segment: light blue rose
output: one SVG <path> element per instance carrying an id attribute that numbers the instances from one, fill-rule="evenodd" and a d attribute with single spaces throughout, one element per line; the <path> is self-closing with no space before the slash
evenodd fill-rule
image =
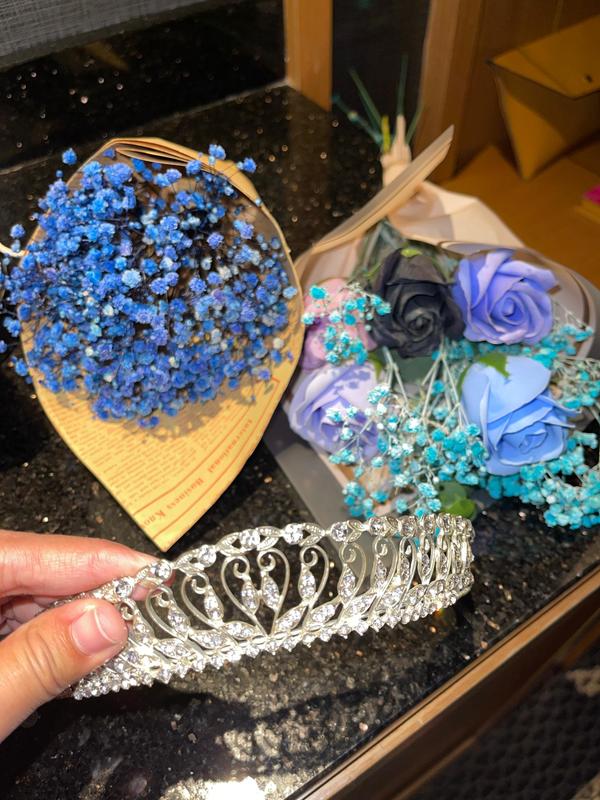
<path id="1" fill-rule="evenodd" d="M 565 448 L 569 428 L 568 417 L 570 412 L 554 400 L 548 388 L 551 372 L 537 360 L 521 356 L 499 357 L 497 365 L 492 367 L 489 363 L 475 362 L 466 373 L 462 386 L 462 407 L 469 422 L 479 427 L 489 456 L 486 466 L 489 473 L 497 475 L 510 475 L 518 472 L 523 465 L 546 461 L 558 457 Z"/>

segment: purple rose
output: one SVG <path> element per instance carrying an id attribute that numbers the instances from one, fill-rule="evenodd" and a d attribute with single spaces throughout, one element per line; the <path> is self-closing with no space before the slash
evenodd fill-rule
<path id="1" fill-rule="evenodd" d="M 549 333 L 553 324 L 552 303 L 547 292 L 558 284 L 552 271 L 532 265 L 515 257 L 512 250 L 494 250 L 464 258 L 460 261 L 456 274 L 456 282 L 453 287 L 453 296 L 461 310 L 466 323 L 465 337 L 473 341 L 486 341 L 493 344 L 536 343 Z"/>
<path id="2" fill-rule="evenodd" d="M 378 383 L 373 365 L 368 362 L 360 366 L 353 364 L 346 364 L 342 366 L 326 366 L 318 370 L 311 371 L 301 376 L 294 386 L 288 416 L 291 428 L 304 439 L 330 453 L 337 452 L 344 444 L 340 437 L 342 425 L 331 420 L 328 413 L 336 411 L 343 413 L 353 406 L 359 410 L 352 420 L 351 425 L 357 432 L 361 431 L 367 419 L 362 411 L 368 404 L 368 394 Z M 377 432 L 374 426 L 370 426 L 362 433 L 361 444 L 366 458 L 372 458 L 377 452 Z"/>
<path id="3" fill-rule="evenodd" d="M 559 456 L 565 448 L 569 426 L 568 419 L 570 412 L 555 401 L 548 388 L 551 372 L 537 360 L 522 356 L 507 356 L 505 368 L 499 363 L 499 368 L 480 362 L 475 362 L 466 373 L 462 386 L 462 407 L 469 422 L 479 426 L 489 457 L 485 467 L 493 475 L 510 475 L 518 472 L 521 466 L 553 459 Z"/>

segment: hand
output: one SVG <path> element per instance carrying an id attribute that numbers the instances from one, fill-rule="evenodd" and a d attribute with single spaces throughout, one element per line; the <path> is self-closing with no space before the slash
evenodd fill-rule
<path id="1" fill-rule="evenodd" d="M 0 531 L 0 742 L 39 706 L 60 694 L 72 684 L 116 654 L 125 644 L 127 637 L 126 625 L 117 610 L 106 600 L 80 599 L 56 608 L 44 610 L 58 598 L 93 589 L 110 580 L 136 572 L 154 559 L 113 542 L 77 537 Z"/>

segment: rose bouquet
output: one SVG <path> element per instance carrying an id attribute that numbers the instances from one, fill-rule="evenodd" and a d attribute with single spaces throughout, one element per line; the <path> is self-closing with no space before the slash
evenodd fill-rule
<path id="1" fill-rule="evenodd" d="M 348 281 L 332 279 L 311 287 L 305 300 L 306 335 L 300 373 L 291 390 L 288 417 L 293 430 L 329 456 L 331 462 L 345 472 L 344 499 L 352 515 L 368 517 L 387 508 L 419 514 L 444 510 L 463 514 L 476 509 L 470 495 L 475 488 L 485 489 L 492 497 L 515 496 L 542 508 L 548 525 L 589 526 L 600 521 L 600 486 L 596 433 L 582 430 L 591 422 L 599 420 L 600 366 L 594 359 L 578 357 L 578 350 L 594 333 L 555 299 L 557 279 L 551 270 L 516 250 L 494 249 L 463 257 L 427 243 L 403 240 L 390 252 L 368 242 L 359 258 L 359 266 Z"/>

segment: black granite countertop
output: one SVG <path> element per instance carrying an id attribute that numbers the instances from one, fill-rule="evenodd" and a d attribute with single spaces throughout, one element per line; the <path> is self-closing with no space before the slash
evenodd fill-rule
<path id="1" fill-rule="evenodd" d="M 471 594 L 452 609 L 400 629 L 351 637 L 239 663 L 172 686 L 138 690 L 88 701 L 56 701 L 40 711 L 0 747 L 0 796 L 4 800 L 39 798 L 46 800 L 148 798 L 152 800 L 284 799 L 293 796 L 453 676 L 600 562 L 600 538 L 596 532 L 569 532 L 544 527 L 537 512 L 508 501 L 491 506 L 476 520 L 476 582 Z M 284 87 L 257 92 L 227 103 L 173 117 L 139 130 L 200 148 L 219 140 L 233 157 L 251 153 L 260 165 L 254 180 L 265 201 L 280 222 L 295 255 L 365 202 L 378 187 L 379 170 L 375 148 L 359 131 L 314 107 L 293 91 Z M 4 366 L 0 370 L 0 527 L 111 537 L 151 553 L 151 544 L 58 438 L 28 388 Z M 291 520 L 308 518 L 308 513 L 265 447 L 261 444 L 233 485 L 174 549 L 173 553 L 231 531 L 263 523 L 279 526 Z M 56 166 L 56 159 L 31 162 L 0 175 L 1 196 L 11 198 L 0 205 L 0 234 L 4 237 L 11 223 L 24 218 Z"/>

